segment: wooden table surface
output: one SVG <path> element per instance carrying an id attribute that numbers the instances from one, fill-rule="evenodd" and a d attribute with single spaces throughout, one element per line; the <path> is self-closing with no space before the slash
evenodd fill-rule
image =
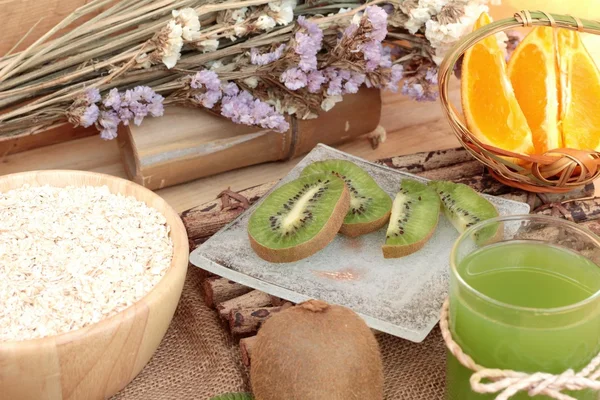
<path id="1" fill-rule="evenodd" d="M 458 143 L 441 113 L 440 105 L 436 102 L 417 103 L 399 94 L 385 93 L 383 97 L 383 104 L 381 124 L 387 131 L 387 140 L 374 151 L 366 136 L 337 147 L 342 150 L 365 159 L 372 160 L 403 154 L 456 147 Z M 102 141 L 98 135 L 12 155 L 0 159 L 0 175 L 30 170 L 49 169 L 70 169 L 94 171 L 125 177 L 116 141 Z M 277 162 L 258 165 L 228 172 L 156 191 L 164 198 L 179 212 L 215 198 L 220 191 L 229 187 L 233 190 L 239 190 L 262 183 L 278 179 L 285 175 L 300 159 L 296 159 L 285 162 Z"/>

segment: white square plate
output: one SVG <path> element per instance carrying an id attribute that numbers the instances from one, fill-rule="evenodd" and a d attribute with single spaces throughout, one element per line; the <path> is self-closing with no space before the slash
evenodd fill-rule
<path id="1" fill-rule="evenodd" d="M 383 259 L 381 246 L 385 241 L 386 228 L 354 239 L 339 235 L 323 250 L 312 256 L 294 263 L 278 264 L 270 263 L 259 258 L 250 247 L 247 232 L 247 225 L 250 216 L 261 200 L 195 250 L 190 256 L 191 264 L 226 278 L 296 303 L 314 298 L 348 307 L 363 317 L 371 328 L 415 342 L 422 342 L 438 321 L 442 304 L 448 293 L 450 251 L 459 234 L 442 215 L 437 230 L 422 250 L 405 257 L 396 259 Z M 276 187 L 297 178 L 304 167 L 315 161 L 330 159 L 347 159 L 364 168 L 391 197 L 395 197 L 402 179 L 409 178 L 421 181 L 425 179 L 357 158 L 324 145 L 317 145 Z M 531 210 L 528 204 L 491 196 L 485 196 L 495 205 L 501 215 L 526 214 Z"/>

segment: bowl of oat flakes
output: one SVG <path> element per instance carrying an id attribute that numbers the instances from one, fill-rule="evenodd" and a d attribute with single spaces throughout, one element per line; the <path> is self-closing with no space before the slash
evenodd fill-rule
<path id="1" fill-rule="evenodd" d="M 50 170 L 5 175 L 0 179 L 0 397 L 8 399 L 102 399 L 110 397 L 131 382 L 147 363 L 165 334 L 180 298 L 187 269 L 189 252 L 186 231 L 178 215 L 161 197 L 133 182 L 102 174 L 81 171 Z"/>

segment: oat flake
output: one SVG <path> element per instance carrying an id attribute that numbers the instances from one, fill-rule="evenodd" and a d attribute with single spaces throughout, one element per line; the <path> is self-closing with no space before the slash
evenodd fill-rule
<path id="1" fill-rule="evenodd" d="M 62 333 L 81 328 L 120 312 L 144 296 L 156 285 L 170 265 L 174 253 L 166 219 L 161 213 L 134 198 L 110 193 L 107 187 L 34 187 L 26 186 L 0 194 L 0 305 L 0 341 L 33 339 Z"/>

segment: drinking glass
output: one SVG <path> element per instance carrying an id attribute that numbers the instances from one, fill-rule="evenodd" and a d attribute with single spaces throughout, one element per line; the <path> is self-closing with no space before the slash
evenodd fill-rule
<path id="1" fill-rule="evenodd" d="M 585 367 L 600 350 L 600 239 L 591 232 L 571 222 L 544 216 L 525 215 L 501 217 L 481 222 L 465 231 L 456 242 L 451 255 L 449 324 L 453 338 L 476 363 L 486 368 L 505 369 L 529 373 L 542 372 L 559 374 L 568 369 L 578 371 Z M 449 400 L 480 400 L 494 399 L 498 394 L 479 394 L 472 391 L 469 380 L 473 372 L 462 366 L 454 356 L 448 352 L 447 365 L 447 391 Z M 579 400 L 597 400 L 598 394 L 589 390 L 566 393 Z M 537 399 L 550 399 L 540 395 L 530 397 L 525 391 L 513 396 L 512 400 Z"/>

